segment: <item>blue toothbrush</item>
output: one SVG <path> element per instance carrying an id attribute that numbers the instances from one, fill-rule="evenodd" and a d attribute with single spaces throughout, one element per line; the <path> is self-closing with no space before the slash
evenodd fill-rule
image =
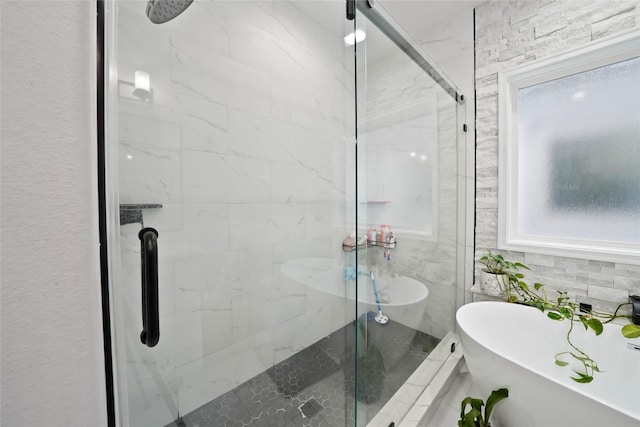
<path id="1" fill-rule="evenodd" d="M 375 300 L 377 306 L 378 312 L 375 317 L 375 321 L 380 324 L 384 325 L 389 322 L 389 318 L 382 313 L 382 311 L 377 288 L 374 276 L 373 271 L 370 271 L 370 277 L 371 281 L 374 292 Z"/>

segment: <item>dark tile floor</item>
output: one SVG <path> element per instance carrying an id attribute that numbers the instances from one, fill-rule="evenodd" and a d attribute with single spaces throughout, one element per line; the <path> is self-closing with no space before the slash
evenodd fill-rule
<path id="1" fill-rule="evenodd" d="M 362 317 L 360 322 L 347 325 L 298 353 L 172 423 L 168 427 L 234 427 L 238 426 L 275 427 L 319 426 L 326 427 L 366 425 L 440 341 L 436 338 L 392 321 L 384 326 L 364 321 Z M 357 323 L 358 349 L 357 366 L 355 354 L 356 330 Z M 356 382 L 356 365 L 358 370 L 358 381 Z"/>

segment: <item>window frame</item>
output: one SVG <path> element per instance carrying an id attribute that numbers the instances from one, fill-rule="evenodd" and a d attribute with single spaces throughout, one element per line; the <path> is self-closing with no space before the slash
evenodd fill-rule
<path id="1" fill-rule="evenodd" d="M 517 233 L 519 167 L 518 160 L 518 122 L 517 97 L 519 89 L 546 82 L 640 56 L 640 33 L 636 32 L 627 35 L 608 38 L 581 48 L 540 60 L 525 64 L 504 72 L 498 72 L 498 248 L 500 249 L 578 258 L 640 265 L 640 242 L 627 244 L 579 239 L 557 238 L 526 235 Z"/>

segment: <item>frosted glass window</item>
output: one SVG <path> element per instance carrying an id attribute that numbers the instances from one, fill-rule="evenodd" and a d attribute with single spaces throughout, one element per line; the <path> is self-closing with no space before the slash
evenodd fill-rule
<path id="1" fill-rule="evenodd" d="M 518 90 L 519 132 L 519 210 L 518 232 L 524 234 L 557 237 L 635 242 L 640 240 L 640 57 Z"/>
<path id="2" fill-rule="evenodd" d="M 507 188 L 502 206 L 507 212 L 500 226 L 507 229 L 501 240 L 505 248 L 521 249 L 528 244 L 539 247 L 566 248 L 579 251 L 584 248 L 595 259 L 594 252 L 618 253 L 629 255 L 640 255 L 640 55 L 584 70 L 584 61 L 573 60 L 574 69 L 583 68 L 579 72 L 553 71 L 556 78 L 548 79 L 548 70 L 524 73 L 519 82 L 517 78 L 500 86 L 510 91 L 508 110 L 514 115 L 505 119 L 511 126 L 500 128 L 510 135 L 500 153 L 507 158 L 500 164 L 509 171 L 504 182 Z"/>

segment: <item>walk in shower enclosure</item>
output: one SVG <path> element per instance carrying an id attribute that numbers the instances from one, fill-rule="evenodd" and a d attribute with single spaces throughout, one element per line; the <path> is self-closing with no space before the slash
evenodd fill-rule
<path id="1" fill-rule="evenodd" d="M 462 249 L 458 134 L 463 122 L 458 93 L 427 63 L 419 64 L 411 43 L 401 44 L 402 31 L 389 17 L 376 24 L 366 1 L 347 12 L 344 1 L 194 1 L 177 17 L 159 25 L 150 21 L 144 1 L 105 1 L 106 67 L 106 180 L 112 343 L 117 426 L 364 426 L 371 422 L 411 374 L 430 360 L 426 359 L 446 334 L 454 329 L 457 289 L 462 284 Z M 351 43 L 344 37 L 358 29 L 366 33 L 366 40 Z"/>

